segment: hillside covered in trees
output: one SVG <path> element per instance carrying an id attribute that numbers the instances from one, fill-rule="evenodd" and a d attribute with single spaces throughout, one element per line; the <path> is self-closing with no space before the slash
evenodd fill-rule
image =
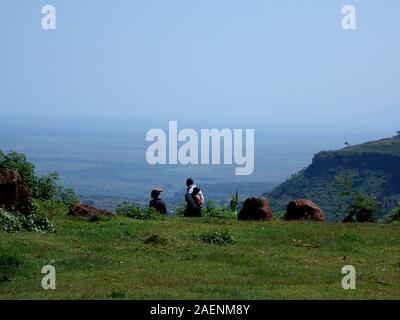
<path id="1" fill-rule="evenodd" d="M 380 217 L 395 207 L 400 199 L 400 133 L 393 137 L 369 142 L 353 146 L 348 145 L 344 148 L 336 151 L 323 151 L 316 154 L 313 159 L 312 164 L 305 169 L 295 174 L 285 182 L 275 188 L 266 195 L 269 199 L 274 210 L 283 210 L 290 199 L 297 198 L 307 198 L 319 204 L 329 219 L 334 220 L 340 217 L 342 205 L 349 188 L 370 197 L 375 197 L 380 208 Z"/>

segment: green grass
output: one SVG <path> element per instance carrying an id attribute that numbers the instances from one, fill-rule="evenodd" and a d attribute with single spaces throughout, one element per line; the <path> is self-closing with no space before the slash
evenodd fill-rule
<path id="1" fill-rule="evenodd" d="M 6 276 L 7 280 L 0 282 L 0 299 L 398 299 L 400 295 L 400 224 L 360 224 L 285 222 L 281 221 L 265 222 L 241 222 L 231 219 L 193 218 L 168 218 L 163 221 L 141 221 L 119 216 L 108 221 L 90 222 L 80 219 L 59 216 L 52 218 L 58 233 L 48 234 L 25 232 L 11 234 L 0 231 L 0 278 Z M 57 289 L 45 291 L 41 287 L 41 267 L 51 263 L 57 270 Z M 341 268 L 349 263 L 357 269 L 357 290 L 343 290 L 341 286 Z M 202 235 L 223 232 L 233 237 L 235 241 L 225 245 L 210 243 L 201 240 Z"/>

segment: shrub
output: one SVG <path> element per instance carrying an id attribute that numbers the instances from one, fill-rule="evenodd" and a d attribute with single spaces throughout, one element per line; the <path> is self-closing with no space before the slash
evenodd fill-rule
<path id="1" fill-rule="evenodd" d="M 386 218 L 385 221 L 387 223 L 391 223 L 396 221 L 400 221 L 400 202 L 390 213 Z"/>
<path id="2" fill-rule="evenodd" d="M 70 209 L 80 202 L 79 198 L 76 194 L 73 189 L 64 187 L 57 184 L 57 183 L 60 178 L 59 174 L 56 172 L 52 172 L 47 175 L 42 176 L 36 178 L 36 182 L 34 192 L 32 196 L 37 199 L 44 200 L 52 200 L 57 201 L 66 205 Z"/>
<path id="3" fill-rule="evenodd" d="M 286 212 L 287 211 L 277 211 L 279 212 L 274 212 L 273 215 L 273 220 L 277 221 L 284 220 L 285 220 Z"/>
<path id="4" fill-rule="evenodd" d="M 148 237 L 144 240 L 144 244 L 158 244 L 165 245 L 167 243 L 167 239 L 163 238 L 156 234 L 154 234 Z"/>
<path id="5" fill-rule="evenodd" d="M 227 230 L 222 230 L 224 231 L 216 231 L 208 233 L 205 233 L 199 236 L 199 239 L 204 242 L 208 243 L 221 245 L 232 244 L 236 242 L 233 236 L 231 236 Z"/>
<path id="6" fill-rule="evenodd" d="M 64 204 L 71 210 L 76 204 L 80 203 L 80 199 L 79 198 L 73 189 L 69 188 L 65 188 L 62 186 L 57 186 L 56 200 Z"/>
<path id="7" fill-rule="evenodd" d="M 124 204 L 124 205 L 118 207 L 116 211 L 117 216 L 118 215 L 125 216 L 131 218 L 141 220 L 161 220 L 165 219 L 165 216 L 161 214 L 156 210 L 153 208 L 142 208 L 130 205 L 128 205 Z"/>
<path id="8" fill-rule="evenodd" d="M 16 215 L 1 208 L 0 209 L 0 228 L 7 232 L 13 232 L 18 231 L 22 229 L 22 225 L 18 215 Z"/>
<path id="9" fill-rule="evenodd" d="M 28 216 L 22 215 L 20 215 L 20 219 L 22 224 L 22 228 L 27 231 L 42 232 L 51 232 L 49 233 L 55 232 L 55 229 L 53 225 L 50 220 L 46 217 L 40 217 L 34 213 Z"/>
<path id="10" fill-rule="evenodd" d="M 232 218 L 236 218 L 237 214 L 237 213 L 228 208 L 221 207 L 216 205 L 213 201 L 209 200 L 208 202 L 207 200 L 206 206 L 202 208 L 202 217 L 219 218 L 227 219 Z M 184 213 L 186 208 L 186 204 L 185 202 L 182 206 L 178 207 L 175 211 L 177 216 L 184 216 Z"/>
<path id="11" fill-rule="evenodd" d="M 32 199 L 31 202 L 31 207 L 33 211 L 37 215 L 41 217 L 50 218 L 55 216 L 59 216 L 64 215 L 68 212 L 68 207 L 64 204 L 58 201 L 54 200 L 48 200 Z"/>
<path id="12" fill-rule="evenodd" d="M 22 214 L 18 212 L 10 212 L 0 209 L 0 226 L 4 231 L 9 232 L 15 232 L 23 230 L 29 231 L 42 232 L 55 232 L 55 228 L 47 217 L 42 217 L 34 213 L 27 216 Z"/>
<path id="13" fill-rule="evenodd" d="M 26 226 L 25 228 L 27 231 L 44 232 L 54 233 L 56 231 L 54 226 L 51 221 L 47 218 L 40 217 L 35 215 L 30 215 L 31 218 L 29 222 Z"/>
<path id="14" fill-rule="evenodd" d="M 236 213 L 237 215 L 239 203 L 240 201 L 238 192 L 237 189 L 235 194 L 231 194 L 230 209 L 232 213 Z"/>
<path id="15" fill-rule="evenodd" d="M 176 211 L 176 216 L 184 216 L 184 213 L 186 209 L 186 203 L 183 203 L 180 207 L 176 208 L 175 213 Z"/>
<path id="16" fill-rule="evenodd" d="M 379 213 L 379 206 L 376 199 L 372 197 L 368 197 L 360 194 L 358 194 L 353 201 L 346 211 L 346 216 L 342 222 L 375 222 L 376 218 L 375 216 L 378 211 Z"/>
<path id="17" fill-rule="evenodd" d="M 359 192 L 353 190 L 353 183 L 348 176 L 336 176 L 336 181 L 339 186 L 338 186 L 341 191 L 340 196 L 345 198 L 347 200 L 343 203 L 349 204 L 345 212 L 343 222 L 376 222 L 376 216 L 381 210 L 376 198 L 367 196 Z M 337 210 L 337 212 L 341 210 L 342 204 Z"/>
<path id="18" fill-rule="evenodd" d="M 20 175 L 24 183 L 29 187 L 32 198 L 43 200 L 56 200 L 65 204 L 70 207 L 72 207 L 79 202 L 79 199 L 72 189 L 65 188 L 57 184 L 60 178 L 59 174 L 56 172 L 52 172 L 47 175 L 45 175 L 38 177 L 35 176 L 35 166 L 29 162 L 24 154 L 11 151 L 7 154 L 4 154 L 0 149 L 0 168 L 17 171 Z"/>
<path id="19" fill-rule="evenodd" d="M 215 205 L 213 201 L 208 201 L 205 208 L 203 208 L 202 213 L 203 217 L 220 218 L 225 218 L 227 219 L 232 218 L 236 218 L 236 212 L 233 212 L 229 209 Z"/>
<path id="20" fill-rule="evenodd" d="M 35 186 L 33 194 L 32 193 L 33 198 L 35 198 L 45 200 L 51 200 L 55 199 L 57 192 L 57 182 L 60 178 L 58 173 L 54 172 L 52 172 L 47 175 L 35 178 Z"/>
<path id="21" fill-rule="evenodd" d="M 34 171 L 35 168 L 33 164 L 29 162 L 24 154 L 15 152 L 16 151 L 11 151 L 7 154 L 4 154 L 0 149 L 0 168 L 11 170 L 16 170 L 20 175 L 22 179 L 27 185 L 31 190 L 34 190 L 36 186 L 36 179 Z"/>

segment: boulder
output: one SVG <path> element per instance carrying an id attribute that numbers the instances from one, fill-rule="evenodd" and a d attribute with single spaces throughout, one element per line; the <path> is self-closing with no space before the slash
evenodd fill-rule
<path id="1" fill-rule="evenodd" d="M 262 197 L 260 198 L 253 197 L 246 199 L 241 210 L 238 215 L 238 220 L 266 220 L 271 221 L 273 217 L 271 208 L 267 199 Z"/>
<path id="2" fill-rule="evenodd" d="M 319 221 L 324 221 L 324 213 L 318 205 L 311 201 L 306 199 L 299 199 L 288 202 L 290 203 L 287 206 L 287 211 L 285 216 L 285 220 L 298 220 Z"/>
<path id="3" fill-rule="evenodd" d="M 0 207 L 6 209 L 15 210 L 27 216 L 30 212 L 30 200 L 29 189 L 22 179 L 19 173 L 14 170 L 0 169 Z"/>
<path id="4" fill-rule="evenodd" d="M 85 204 L 77 204 L 70 210 L 69 215 L 79 217 L 91 217 L 95 216 L 100 217 L 98 216 L 107 217 L 111 217 L 114 215 L 111 212 L 93 207 Z"/>

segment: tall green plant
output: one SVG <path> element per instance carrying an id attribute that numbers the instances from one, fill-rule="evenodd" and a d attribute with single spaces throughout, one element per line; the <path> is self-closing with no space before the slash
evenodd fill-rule
<path id="1" fill-rule="evenodd" d="M 45 200 L 54 200 L 57 194 L 57 182 L 60 178 L 59 174 L 56 172 L 52 172 L 47 175 L 41 176 L 36 178 L 35 188 L 33 194 L 31 195 L 35 198 Z"/>
<path id="2" fill-rule="evenodd" d="M 344 214 L 343 222 L 375 222 L 377 215 L 381 210 L 376 198 L 365 195 L 353 189 L 353 182 L 346 176 L 339 176 L 335 178 L 337 183 L 338 183 L 341 190 L 340 195 L 343 199 L 343 201 L 336 211 L 336 215 L 342 210 Z M 343 209 L 343 206 L 347 205 L 346 209 Z"/>
<path id="3" fill-rule="evenodd" d="M 400 221 L 400 202 L 399 202 L 396 207 L 392 209 L 389 215 L 385 218 L 385 222 L 387 223 L 391 223 L 396 221 Z"/>
<path id="4" fill-rule="evenodd" d="M 231 195 L 230 208 L 233 213 L 237 213 L 239 203 L 240 199 L 239 198 L 238 191 L 237 189 L 235 194 L 230 193 L 232 194 Z"/>

